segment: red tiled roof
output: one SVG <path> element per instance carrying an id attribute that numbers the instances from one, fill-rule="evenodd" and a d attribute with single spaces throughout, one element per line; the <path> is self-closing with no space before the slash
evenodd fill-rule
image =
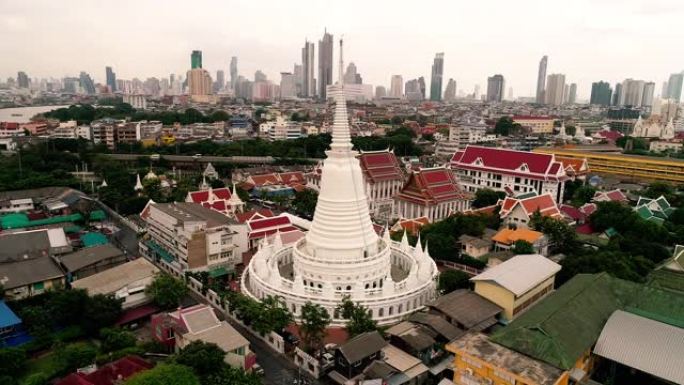
<path id="1" fill-rule="evenodd" d="M 581 212 L 586 216 L 588 216 L 590 215 L 597 210 L 598 206 L 594 203 L 587 203 L 580 207 L 579 210 Z"/>
<path id="2" fill-rule="evenodd" d="M 208 190 L 206 191 L 198 191 L 190 192 L 189 194 L 192 201 L 192 202 L 197 203 L 201 203 L 207 201 L 209 198 L 209 192 Z"/>
<path id="3" fill-rule="evenodd" d="M 615 189 L 607 192 L 599 191 L 596 192 L 592 200 L 596 202 L 615 201 L 622 202 L 626 202 L 628 199 L 624 193 L 619 189 Z"/>
<path id="4" fill-rule="evenodd" d="M 81 373 L 73 373 L 63 379 L 56 382 L 55 385 L 115 385 L 139 372 L 153 368 L 152 364 L 136 356 L 127 356 L 101 367 L 95 371 L 87 374 Z"/>
<path id="5" fill-rule="evenodd" d="M 202 203 L 203 207 L 212 209 L 216 211 L 222 212 L 226 211 L 227 207 L 226 202 L 222 200 L 217 200 L 219 201 L 214 201 L 213 203 L 207 202 Z"/>
<path id="6" fill-rule="evenodd" d="M 554 163 L 554 156 L 550 154 L 537 153 L 498 148 L 494 148 L 468 145 L 465 150 L 455 153 L 451 161 L 452 168 L 466 168 L 471 166 L 483 169 L 496 169 L 511 172 L 520 172 L 527 175 L 527 172 L 521 170 L 522 165 L 526 165 L 530 173 L 553 176 L 549 171 Z M 481 165 L 475 164 L 478 159 L 482 161 Z"/>
<path id="7" fill-rule="evenodd" d="M 213 189 L 211 190 L 215 196 L 219 199 L 227 200 L 230 199 L 231 195 L 232 195 L 230 189 L 229 189 L 225 187 L 223 188 Z"/>
<path id="8" fill-rule="evenodd" d="M 611 141 L 614 141 L 624 136 L 621 132 L 617 131 L 607 130 L 603 130 L 596 132 L 599 136 Z"/>
<path id="9" fill-rule="evenodd" d="M 469 215 L 493 215 L 499 206 L 498 204 L 494 204 L 494 205 L 473 209 L 471 209 L 464 211 L 464 214 Z"/>
<path id="10" fill-rule="evenodd" d="M 257 187 L 267 185 L 279 184 L 281 182 L 277 174 L 272 173 L 270 174 L 254 175 L 250 176 L 250 183 Z"/>
<path id="11" fill-rule="evenodd" d="M 556 156 L 556 160 L 561 162 L 565 171 L 569 175 L 586 175 L 589 171 L 586 159 L 579 159 Z"/>
<path id="12" fill-rule="evenodd" d="M 241 213 L 235 213 L 236 219 L 238 222 L 243 223 L 249 220 L 255 219 L 256 218 L 260 219 L 261 218 L 266 218 L 273 217 L 274 213 L 269 209 L 262 208 L 258 210 L 252 210 Z"/>
<path id="13" fill-rule="evenodd" d="M 397 196 L 398 199 L 406 200 L 425 205 L 432 205 L 447 201 L 460 200 L 468 200 L 472 199 L 472 195 L 462 190 L 455 177 L 450 171 L 445 168 L 434 168 L 430 169 L 423 169 L 411 174 L 408 181 Z"/>
<path id="14" fill-rule="evenodd" d="M 572 219 L 576 221 L 584 220 L 587 216 L 578 209 L 570 205 L 562 204 L 559 208 L 561 212 L 565 214 Z"/>
<path id="15" fill-rule="evenodd" d="M 268 230 L 260 231 L 254 231 L 249 234 L 249 238 L 252 239 L 262 238 L 262 237 L 274 234 L 278 232 L 284 233 L 294 231 L 299 231 L 299 229 L 293 226 L 282 226 L 284 227 L 273 228 Z"/>
<path id="16" fill-rule="evenodd" d="M 124 325 L 128 323 L 132 322 L 159 312 L 159 309 L 155 306 L 151 304 L 147 304 L 135 308 L 124 311 L 117 321 L 115 325 Z"/>
<path id="17" fill-rule="evenodd" d="M 500 213 L 501 218 L 508 216 L 519 204 L 529 218 L 534 212 L 539 211 L 542 216 L 546 216 L 559 219 L 562 216 L 551 194 L 547 193 L 547 194 L 540 195 L 524 199 L 519 199 L 511 197 L 508 197 L 503 201 Z"/>
<path id="18" fill-rule="evenodd" d="M 403 171 L 394 153 L 389 151 L 382 151 L 380 152 L 375 152 L 361 153 L 358 157 L 361 167 L 367 180 L 371 183 L 375 183 L 380 181 L 395 180 L 403 181 Z"/>
<path id="19" fill-rule="evenodd" d="M 399 227 L 412 235 L 416 235 L 420 229 L 425 225 L 429 224 L 429 218 L 424 216 L 416 218 L 408 219 L 400 219 L 398 222 Z"/>
<path id="20" fill-rule="evenodd" d="M 282 183 L 287 184 L 295 184 L 293 183 L 301 184 L 305 184 L 306 182 L 305 177 L 303 173 L 299 171 L 295 171 L 291 172 L 287 172 L 281 173 L 278 176 Z"/>
<path id="21" fill-rule="evenodd" d="M 587 235 L 592 234 L 595 232 L 590 223 L 585 223 L 585 224 L 578 226 L 575 229 L 576 232 L 580 234 L 585 234 Z"/>
<path id="22" fill-rule="evenodd" d="M 285 216 L 279 216 L 275 217 L 265 218 L 251 220 L 247 223 L 251 231 L 260 230 L 273 227 L 274 228 L 284 226 L 291 225 L 291 222 L 289 218 Z"/>

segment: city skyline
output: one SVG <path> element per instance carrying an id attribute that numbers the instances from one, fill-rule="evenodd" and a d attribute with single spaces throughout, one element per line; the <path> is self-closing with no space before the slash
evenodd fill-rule
<path id="1" fill-rule="evenodd" d="M 0 45 L 3 52 L 11 52 L 0 65 L 0 78 L 16 77 L 18 71 L 25 71 L 31 78 L 77 76 L 82 70 L 92 75 L 97 83 L 105 83 L 105 66 L 111 66 L 120 79 L 158 77 L 186 73 L 188 51 L 203 50 L 203 67 L 213 74 L 218 70 L 228 72 L 231 56 L 239 56 L 243 77 L 261 68 L 272 80 L 301 60 L 301 48 L 303 40 L 317 41 L 326 28 L 333 34 L 346 36 L 348 60 L 354 61 L 367 84 L 389 86 L 387 71 L 410 79 L 423 76 L 430 82 L 430 69 L 435 52 L 445 52 L 444 77 L 456 79 L 462 90 L 472 90 L 475 85 L 485 86 L 489 74 L 501 73 L 518 96 L 535 96 L 539 57 L 549 55 L 549 73 L 562 73 L 578 85 L 578 99 L 588 99 L 592 83 L 601 80 L 613 84 L 626 78 L 644 79 L 660 84 L 684 69 L 680 54 L 671 50 L 682 37 L 677 23 L 684 15 L 684 8 L 673 1 L 628 1 L 615 8 L 615 0 L 587 1 L 564 5 L 563 17 L 531 23 L 516 23 L 521 27 L 512 29 L 499 22 L 511 7 L 516 7 L 517 14 L 531 19 L 542 16 L 543 10 L 533 0 L 512 4 L 497 1 L 496 8 L 502 12 L 490 13 L 490 5 L 434 3 L 425 5 L 425 9 L 439 9 L 431 22 L 414 29 L 403 28 L 398 21 L 415 11 L 406 5 L 383 2 L 369 4 L 358 2 L 357 7 L 328 2 L 301 2 L 297 8 L 274 2 L 262 16 L 260 28 L 246 28 L 238 17 L 235 23 L 218 22 L 224 13 L 250 14 L 263 6 L 249 3 L 228 4 L 212 1 L 199 1 L 193 9 L 182 12 L 172 3 L 162 9 L 152 2 L 104 4 L 77 2 L 79 12 L 58 18 L 46 17 L 62 10 L 57 5 L 46 1 L 10 1 L 4 3 L 0 19 L 6 27 L 6 34 Z M 192 18 L 193 14 L 213 9 L 208 18 Z M 125 29 L 115 22 L 121 17 L 131 20 Z M 488 33 L 471 33 L 486 24 Z M 651 60 L 642 60 L 641 55 L 647 48 Z M 592 16 L 584 15 L 590 2 Z M 510 40 L 512 44 L 500 44 L 502 39 Z M 74 24 L 90 31 L 87 35 Z M 29 27 L 41 23 L 40 30 Z M 368 11 L 354 12 L 359 6 Z M 102 20 L 102 13 L 113 16 Z M 578 17 L 587 21 L 575 24 Z M 155 24 L 156 17 L 166 22 Z M 458 28 L 450 27 L 457 20 Z"/>

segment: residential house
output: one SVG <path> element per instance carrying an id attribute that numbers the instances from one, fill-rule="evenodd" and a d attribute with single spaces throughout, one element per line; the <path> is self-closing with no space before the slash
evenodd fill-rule
<path id="1" fill-rule="evenodd" d="M 530 243 L 535 252 L 544 256 L 548 255 L 548 239 L 543 233 L 523 228 L 519 229 L 503 228 L 492 237 L 492 241 L 494 244 L 494 251 L 503 251 L 512 250 L 517 241 L 524 241 Z"/>
<path id="2" fill-rule="evenodd" d="M 441 317 L 457 328 L 462 331 L 482 331 L 487 330 L 498 323 L 497 319 L 503 311 L 502 307 L 480 295 L 467 289 L 459 289 L 439 297 L 434 301 L 427 305 L 431 314 L 435 314 Z"/>
<path id="3" fill-rule="evenodd" d="M 368 199 L 370 213 L 374 218 L 388 222 L 391 218 L 395 217 L 395 206 L 394 196 L 400 192 L 404 184 L 404 173 L 400 164 L 393 151 L 389 150 L 362 152 L 357 156 L 363 173 L 364 179 L 365 192 Z"/>
<path id="4" fill-rule="evenodd" d="M 386 333 L 389 337 L 391 346 L 397 347 L 414 357 L 418 358 L 424 365 L 431 366 L 441 361 L 444 355 L 443 351 L 439 346 L 436 338 L 438 334 L 432 330 L 419 324 L 408 321 L 403 321 L 387 329 Z"/>
<path id="5" fill-rule="evenodd" d="M 503 191 L 510 195 L 535 191 L 539 195 L 549 193 L 556 202 L 563 202 L 564 183 L 570 179 L 567 175 L 562 163 L 552 154 L 533 153 L 524 151 L 468 145 L 464 150 L 456 152 L 452 158 L 450 164 L 451 169 L 467 191 L 473 192 L 483 188 L 487 188 L 499 191 Z"/>
<path id="6" fill-rule="evenodd" d="M 145 288 L 154 280 L 155 275 L 159 273 L 159 269 L 145 258 L 138 258 L 132 261 L 127 262 L 106 270 L 76 280 L 71 283 L 72 288 L 79 289 L 85 289 L 90 296 L 99 294 L 108 295 L 112 295 L 116 298 L 123 300 L 122 307 L 124 310 L 140 306 L 149 303 L 151 300 L 145 292 Z"/>
<path id="7" fill-rule="evenodd" d="M 363 373 L 364 369 L 374 361 L 382 357 L 382 349 L 388 344 L 377 331 L 362 333 L 352 338 L 335 349 L 335 363 L 333 371 L 329 373 L 330 378 L 337 383 L 343 384 L 347 381 L 353 379 Z"/>
<path id="8" fill-rule="evenodd" d="M 65 254 L 59 257 L 58 260 L 64 270 L 68 275 L 70 281 L 87 277 L 119 265 L 127 261 L 127 257 L 124 252 L 111 244 L 107 243 L 108 244 L 98 245 L 91 247 L 86 247 L 71 253 Z"/>
<path id="9" fill-rule="evenodd" d="M 473 198 L 472 194 L 464 191 L 457 181 L 456 177 L 445 168 L 437 167 L 411 172 L 408 180 L 402 189 L 395 197 L 395 207 L 400 217 L 413 218 L 424 216 L 433 222 L 443 219 L 455 212 L 462 212 L 470 208 L 470 203 Z"/>
<path id="10" fill-rule="evenodd" d="M 518 255 L 502 263 L 488 269 L 470 280 L 475 284 L 474 292 L 504 309 L 501 315 L 503 322 L 510 322 L 532 306 L 552 292 L 554 288 L 555 276 L 562 267 L 558 264 L 539 254 L 531 254 L 527 255 Z"/>
<path id="11" fill-rule="evenodd" d="M 428 378 L 429 372 L 429 368 L 418 358 L 390 344 L 382 347 L 382 354 L 384 363 L 394 370 L 392 374 L 386 378 L 387 384 L 406 385 L 415 385 L 422 384 Z"/>
<path id="12" fill-rule="evenodd" d="M 12 199 L 0 200 L 0 214 L 12 213 L 16 213 L 29 211 L 34 209 L 34 203 L 32 198 L 22 198 L 18 199 Z"/>
<path id="13" fill-rule="evenodd" d="M 538 212 L 541 216 L 561 220 L 563 217 L 558 207 L 551 194 L 547 193 L 542 195 L 530 194 L 521 198 L 507 197 L 499 203 L 501 207 L 499 214 L 504 224 L 520 228 L 528 228 L 528 224 L 533 215 Z"/>
<path id="14" fill-rule="evenodd" d="M 490 234 L 489 229 L 485 229 L 486 233 L 483 237 L 476 237 L 465 234 L 461 235 L 458 240 L 458 244 L 460 244 L 461 248 L 461 254 L 464 254 L 474 258 L 479 258 L 489 253 L 492 248 L 493 244 L 491 237 L 495 234 Z"/>
<path id="15" fill-rule="evenodd" d="M 227 353 L 223 361 L 234 367 L 250 370 L 256 362 L 256 356 L 250 349 L 249 341 L 225 321 L 220 321 L 211 306 L 199 304 L 195 306 L 179 309 L 173 312 L 159 314 L 152 316 L 152 328 L 154 338 L 161 343 L 171 347 L 177 351 L 196 341 L 216 344 L 220 348 Z"/>
<path id="16" fill-rule="evenodd" d="M 180 202 L 159 204 L 151 201 L 141 214 L 141 218 L 147 223 L 148 237 L 140 241 L 140 248 L 141 254 L 151 260 L 158 261 L 163 260 L 179 271 L 208 271 L 216 276 L 226 275 L 234 269 L 235 265 L 241 262 L 241 257 L 234 239 L 236 233 L 230 226 L 237 224 L 235 220 L 213 210 L 196 203 Z"/>

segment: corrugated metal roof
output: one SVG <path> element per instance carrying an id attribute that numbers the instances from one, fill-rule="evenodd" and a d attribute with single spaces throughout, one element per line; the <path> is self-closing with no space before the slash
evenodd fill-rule
<path id="1" fill-rule="evenodd" d="M 684 355 L 684 329 L 659 322 L 617 309 L 611 316 L 604 327 L 594 348 L 594 354 L 601 356 L 625 365 L 675 383 L 684 384 L 684 366 L 682 362 Z"/>
<path id="2" fill-rule="evenodd" d="M 492 281 L 517 295 L 521 295 L 558 272 L 561 268 L 560 265 L 539 254 L 530 254 L 526 255 L 518 255 L 500 264 L 488 269 L 482 273 L 472 278 L 471 281 Z"/>

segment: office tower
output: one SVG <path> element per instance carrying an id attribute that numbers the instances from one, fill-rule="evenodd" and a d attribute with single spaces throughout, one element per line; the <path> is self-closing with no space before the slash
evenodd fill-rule
<path id="1" fill-rule="evenodd" d="M 375 92 L 375 97 L 376 99 L 380 99 L 387 96 L 386 88 L 383 86 L 377 86 Z"/>
<path id="2" fill-rule="evenodd" d="M 637 80 L 629 78 L 630 79 L 626 79 L 622 82 L 622 86 L 618 103 L 619 106 L 624 106 L 641 107 L 643 99 L 643 94 L 645 82 L 642 80 Z"/>
<path id="3" fill-rule="evenodd" d="M 618 106 L 620 104 L 620 100 L 622 96 L 622 84 L 620 83 L 616 83 L 615 87 L 615 91 L 613 95 L 612 105 L 614 106 Z"/>
<path id="4" fill-rule="evenodd" d="M 302 93 L 303 75 L 303 66 L 299 64 L 294 64 L 293 73 L 295 80 L 295 95 L 299 97 Z"/>
<path id="5" fill-rule="evenodd" d="M 230 67 L 230 77 L 231 87 L 234 91 L 238 77 L 238 59 L 235 55 L 231 58 Z"/>
<path id="6" fill-rule="evenodd" d="M 487 95 L 487 102 L 501 102 L 503 98 L 503 95 L 505 87 L 505 81 L 503 75 L 497 74 L 488 78 Z"/>
<path id="7" fill-rule="evenodd" d="M 668 93 L 667 98 L 677 100 L 675 101 L 680 102 L 681 98 L 682 88 L 684 81 L 684 73 L 674 73 L 676 74 L 671 74 L 668 83 Z"/>
<path id="8" fill-rule="evenodd" d="M 545 87 L 546 75 L 548 60 L 548 58 L 545 54 L 540 61 L 538 71 L 537 89 L 536 96 L 536 102 L 540 104 L 545 103 Z"/>
<path id="9" fill-rule="evenodd" d="M 28 75 L 24 72 L 19 70 L 17 78 L 17 84 L 18 88 L 29 88 L 30 82 Z"/>
<path id="10" fill-rule="evenodd" d="M 214 92 L 217 92 L 222 91 L 225 85 L 225 80 L 224 71 L 222 70 L 218 70 L 216 76 L 216 81 L 214 85 Z"/>
<path id="11" fill-rule="evenodd" d="M 643 92 L 641 102 L 641 106 L 647 107 L 651 107 L 653 106 L 653 102 L 655 89 L 655 83 L 653 82 L 645 82 L 643 88 Z"/>
<path id="12" fill-rule="evenodd" d="M 413 101 L 418 101 L 423 99 L 420 87 L 419 80 L 417 79 L 413 79 L 405 82 L 404 92 L 408 100 Z"/>
<path id="13" fill-rule="evenodd" d="M 456 98 L 456 89 L 457 85 L 455 80 L 451 78 L 450 78 L 447 83 L 444 94 L 444 100 L 447 101 L 454 101 Z"/>
<path id="14" fill-rule="evenodd" d="M 281 72 L 280 93 L 280 99 L 292 99 L 296 97 L 296 77 L 293 73 L 287 72 Z"/>
<path id="15" fill-rule="evenodd" d="M 321 99 L 326 99 L 326 92 L 327 86 L 332 84 L 333 70 L 333 36 L 326 31 L 324 33 L 323 38 L 318 43 L 318 93 Z"/>
<path id="16" fill-rule="evenodd" d="M 667 99 L 668 97 L 668 82 L 666 81 L 665 80 L 662 84 L 662 88 L 660 97 L 663 99 Z"/>
<path id="17" fill-rule="evenodd" d="M 421 95 L 421 99 L 423 99 L 423 101 L 426 97 L 426 83 L 424 77 L 422 77 L 422 76 L 418 78 L 418 82 Z"/>
<path id="18" fill-rule="evenodd" d="M 209 72 L 201 68 L 194 68 L 187 72 L 187 78 L 189 90 L 189 94 L 196 96 L 208 95 L 212 94 L 212 88 L 213 83 Z"/>
<path id="19" fill-rule="evenodd" d="M 567 102 L 570 104 L 574 104 L 576 103 L 577 91 L 577 84 L 575 83 L 571 83 L 569 87 L 569 94 Z"/>
<path id="20" fill-rule="evenodd" d="M 67 93 L 71 93 L 74 94 L 78 92 L 80 86 L 80 82 L 78 78 L 72 77 L 67 77 L 63 79 L 63 91 Z"/>
<path id="21" fill-rule="evenodd" d="M 93 81 L 89 74 L 85 73 L 87 72 L 82 71 L 80 74 L 79 79 L 81 88 L 88 94 L 95 94 L 96 92 L 95 86 Z"/>
<path id="22" fill-rule="evenodd" d="M 106 84 L 109 88 L 110 93 L 111 92 L 115 92 L 117 90 L 116 85 L 116 74 L 113 72 L 112 67 L 108 66 L 106 68 Z"/>
<path id="23" fill-rule="evenodd" d="M 353 62 L 350 62 L 347 67 L 346 71 L 344 75 L 344 80 L 345 84 L 362 84 L 362 78 L 360 74 L 358 73 L 357 68 Z"/>
<path id="24" fill-rule="evenodd" d="M 202 67 L 202 51 L 197 50 L 193 50 L 191 54 L 191 69 L 203 68 Z"/>
<path id="25" fill-rule="evenodd" d="M 301 96 L 310 98 L 315 96 L 314 93 L 315 88 L 314 81 L 314 43 L 311 43 L 305 40 L 305 45 L 302 49 L 303 82 L 302 83 L 302 94 Z"/>
<path id="26" fill-rule="evenodd" d="M 565 83 L 565 74 L 551 74 L 547 76 L 545 92 L 545 103 L 551 105 L 558 106 L 562 104 L 564 99 Z"/>
<path id="27" fill-rule="evenodd" d="M 434 59 L 431 72 L 431 79 L 430 100 L 435 101 L 440 101 L 442 96 L 442 81 L 444 65 L 444 53 L 437 53 Z"/>
<path id="28" fill-rule="evenodd" d="M 480 87 L 479 85 L 475 85 L 474 87 L 473 98 L 477 100 L 480 99 Z"/>
<path id="29" fill-rule="evenodd" d="M 160 82 L 160 94 L 161 96 L 165 96 L 170 94 L 170 84 L 168 79 L 166 78 L 162 78 Z"/>
<path id="30" fill-rule="evenodd" d="M 267 77 L 261 70 L 257 70 L 255 73 L 254 77 L 254 81 L 257 82 L 263 82 L 267 81 Z"/>
<path id="31" fill-rule="evenodd" d="M 591 95 L 590 100 L 590 104 L 594 105 L 598 105 L 607 106 L 611 105 L 612 94 L 612 90 L 608 82 L 599 81 L 592 83 Z"/>
<path id="32" fill-rule="evenodd" d="M 391 78 L 390 91 L 390 95 L 388 96 L 395 98 L 402 98 L 403 94 L 403 79 L 401 75 L 393 75 Z"/>

